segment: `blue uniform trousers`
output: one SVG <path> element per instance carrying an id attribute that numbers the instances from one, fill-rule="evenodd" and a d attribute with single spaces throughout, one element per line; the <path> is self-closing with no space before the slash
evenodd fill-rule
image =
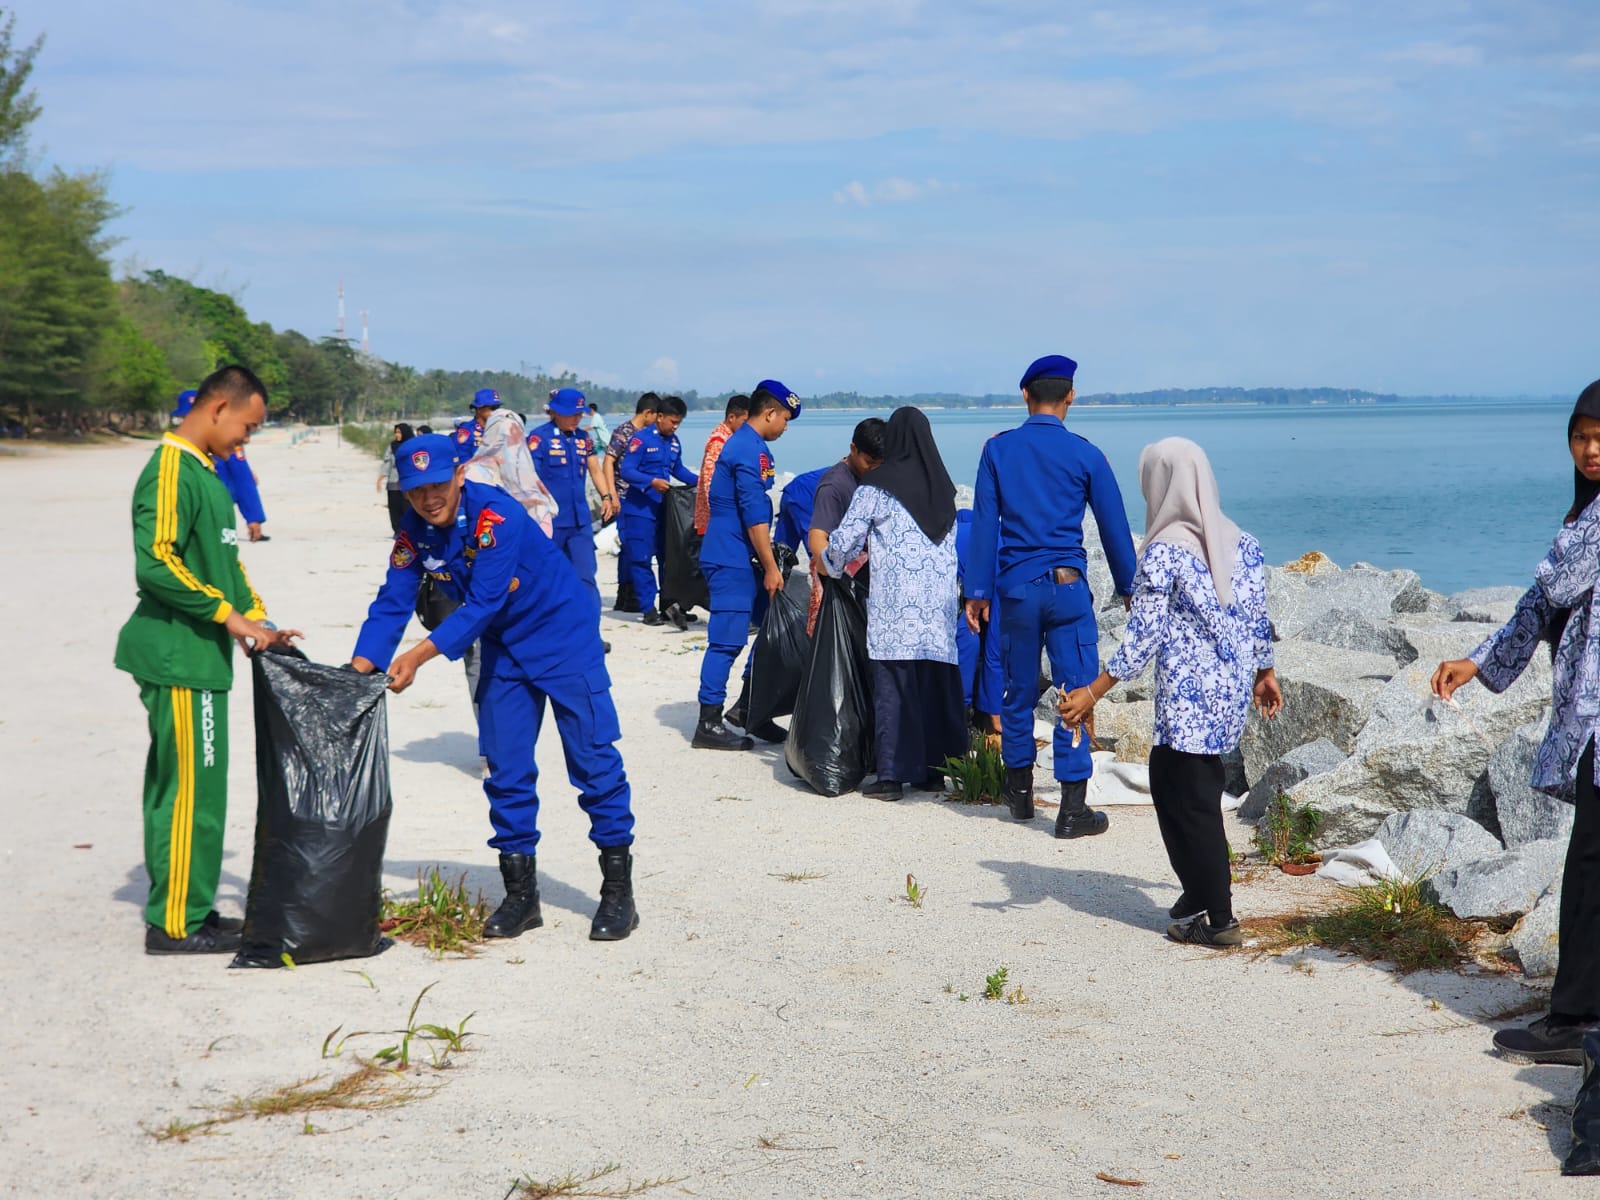
<path id="1" fill-rule="evenodd" d="M 991 601 L 988 620 L 980 636 L 982 647 L 976 670 L 971 705 L 980 712 L 998 716 L 1004 708 L 1004 668 L 1001 650 L 1002 638 L 999 611 L 1001 602 L 997 598 Z"/>
<path id="2" fill-rule="evenodd" d="M 496 662 L 478 686 L 480 743 L 491 772 L 484 784 L 494 835 L 487 844 L 503 853 L 534 854 L 539 840 L 536 747 L 547 697 L 552 705 L 570 782 L 578 789 L 580 805 L 590 817 L 592 842 L 600 848 L 628 845 L 634 841 L 630 790 L 615 742 L 621 733 L 604 667 L 533 682 L 521 676 L 515 664 L 503 658 Z"/>
<path id="3" fill-rule="evenodd" d="M 597 560 L 594 544 L 594 536 L 587 524 L 573 527 L 556 527 L 552 539 L 573 567 L 586 592 L 591 595 L 598 620 L 601 602 L 597 581 Z"/>
<path id="4" fill-rule="evenodd" d="M 701 569 L 706 579 L 710 596 L 710 607 L 707 622 L 707 646 L 703 656 L 698 700 L 700 704 L 722 705 L 725 701 L 728 681 L 734 662 L 747 643 L 750 624 L 764 615 L 767 597 L 753 568 L 701 563 Z M 743 673 L 748 676 L 750 665 L 747 659 Z"/>
<path id="5" fill-rule="evenodd" d="M 1001 715 L 1003 760 L 1008 768 L 1031 767 L 1036 759 L 1033 729 L 1041 648 L 1048 652 L 1053 683 L 1064 691 L 1091 683 L 1098 673 L 1098 635 L 1088 583 L 1084 579 L 1058 585 L 1048 573 L 1029 583 L 1005 589 L 1000 616 L 1001 648 L 1005 680 Z M 1057 723 L 1054 738 L 1054 775 L 1062 782 L 1085 780 L 1092 774 L 1090 739 L 1085 735 L 1074 749 L 1071 734 Z"/>
<path id="6" fill-rule="evenodd" d="M 647 612 L 655 607 L 658 590 L 652 559 L 659 554 L 658 539 L 660 532 L 656 509 L 629 509 L 623 511 L 620 518 L 623 553 L 641 610 Z"/>

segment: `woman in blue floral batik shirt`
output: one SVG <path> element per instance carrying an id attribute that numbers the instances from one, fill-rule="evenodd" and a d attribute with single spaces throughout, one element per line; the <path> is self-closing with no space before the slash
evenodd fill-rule
<path id="1" fill-rule="evenodd" d="M 1155 722 L 1150 759 L 1151 794 L 1165 846 L 1183 891 L 1170 913 L 1169 937 L 1176 941 L 1215 946 L 1238 946 L 1243 939 L 1231 907 L 1231 871 L 1221 813 L 1224 771 L 1221 755 L 1237 747 L 1252 699 L 1266 718 L 1275 718 L 1283 702 L 1275 675 L 1261 546 L 1222 513 L 1214 474 L 1202 449 L 1184 438 L 1168 438 L 1144 448 L 1139 465 L 1140 483 L 1147 507 L 1145 538 L 1122 646 L 1088 687 L 1073 689 L 1060 699 L 1061 720 L 1070 728 L 1080 727 L 1094 706 L 1119 680 L 1137 677 L 1153 659 L 1157 665 Z"/>
<path id="2" fill-rule="evenodd" d="M 1447 701 L 1460 686 L 1474 678 L 1497 694 L 1515 682 L 1543 643 L 1553 652 L 1553 709 L 1547 733 L 1535 757 L 1532 787 L 1576 804 L 1560 897 L 1558 936 L 1559 956 L 1549 1014 L 1525 1028 L 1502 1030 L 1492 1040 L 1501 1054 L 1520 1062 L 1582 1064 L 1583 1035 L 1600 1024 L 1600 802 L 1597 798 L 1594 736 L 1600 721 L 1600 632 L 1595 626 L 1594 591 L 1600 570 L 1600 417 L 1600 379 L 1582 391 L 1568 425 L 1568 445 L 1574 464 L 1574 500 L 1548 554 L 1535 570 L 1535 583 L 1520 599 L 1510 621 L 1464 659 L 1442 663 L 1433 677 L 1433 691 Z"/>

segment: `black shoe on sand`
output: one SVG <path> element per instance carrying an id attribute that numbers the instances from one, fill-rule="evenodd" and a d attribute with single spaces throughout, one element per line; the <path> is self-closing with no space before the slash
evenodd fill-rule
<path id="1" fill-rule="evenodd" d="M 1105 813 L 1091 809 L 1086 803 L 1088 780 L 1061 782 L 1061 799 L 1054 830 L 1054 837 L 1062 839 L 1072 839 L 1102 834 L 1109 828 L 1109 818 Z"/>
<path id="2" fill-rule="evenodd" d="M 213 909 L 208 914 L 204 921 L 205 926 L 224 934 L 241 934 L 245 922 L 241 918 L 225 917 Z"/>
<path id="3" fill-rule="evenodd" d="M 896 781 L 879 779 L 860 788 L 860 793 L 864 796 L 875 798 L 885 801 L 897 801 L 903 797 L 903 787 L 901 783 Z"/>
<path id="4" fill-rule="evenodd" d="M 1237 919 L 1223 926 L 1212 926 L 1202 916 L 1170 924 L 1167 929 L 1168 938 L 1178 943 L 1199 945 L 1217 948 L 1233 948 L 1242 945 L 1244 938 Z"/>
<path id="5" fill-rule="evenodd" d="M 536 855 L 502 852 L 499 864 L 506 891 L 504 899 L 485 924 L 483 934 L 485 938 L 515 938 L 526 930 L 543 926 L 540 898 L 537 886 Z"/>
<path id="6" fill-rule="evenodd" d="M 1497 1031 L 1493 1037 L 1493 1045 L 1502 1056 L 1512 1061 L 1534 1064 L 1583 1066 L 1583 1036 L 1595 1028 L 1594 1024 L 1558 1022 L 1551 1016 L 1546 1016 L 1525 1027 Z"/>
<path id="7" fill-rule="evenodd" d="M 753 748 L 754 740 L 729 728 L 725 721 L 722 706 L 702 704 L 698 721 L 691 743 L 694 748 L 733 751 L 744 751 Z"/>
<path id="8" fill-rule="evenodd" d="M 172 938 L 163 928 L 146 923 L 145 952 L 151 955 L 202 954 L 234 953 L 242 946 L 240 932 L 225 932 L 209 924 L 203 924 L 182 939 Z"/>
<path id="9" fill-rule="evenodd" d="M 1205 910 L 1188 898 L 1186 894 L 1181 894 L 1177 901 L 1169 910 L 1168 917 L 1174 921 L 1183 922 L 1203 914 Z"/>
<path id="10" fill-rule="evenodd" d="M 1001 795 L 1013 819 L 1019 821 L 1031 821 L 1035 816 L 1033 793 L 1033 771 L 1032 767 L 1012 768 L 1007 767 Z"/>
<path id="11" fill-rule="evenodd" d="M 647 626 L 658 626 L 666 623 L 667 618 L 654 608 L 644 611 L 642 618 L 642 623 Z"/>
<path id="12" fill-rule="evenodd" d="M 688 625 L 688 620 L 687 616 L 679 605 L 675 603 L 666 607 L 662 610 L 665 617 L 680 631 L 687 631 Z"/>

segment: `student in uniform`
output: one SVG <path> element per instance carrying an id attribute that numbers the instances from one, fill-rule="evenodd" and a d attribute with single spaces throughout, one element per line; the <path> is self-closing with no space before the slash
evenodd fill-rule
<path id="1" fill-rule="evenodd" d="M 1224 771 L 1221 755 L 1237 747 L 1252 699 L 1266 720 L 1275 718 L 1283 702 L 1275 671 L 1261 547 L 1222 513 L 1215 476 L 1201 447 L 1183 438 L 1168 438 L 1146 447 L 1139 460 L 1140 485 L 1147 507 L 1144 543 L 1122 646 L 1093 681 L 1060 695 L 1061 723 L 1079 730 L 1097 703 L 1119 680 L 1137 678 L 1153 659 L 1157 664 L 1150 774 L 1152 800 L 1169 860 L 1183 888 L 1166 934 L 1174 941 L 1220 947 L 1239 946 L 1244 940 L 1231 906 L 1231 867 L 1221 811 Z"/>
<path id="2" fill-rule="evenodd" d="M 1131 595 L 1136 558 L 1121 495 L 1109 464 L 1100 449 L 1066 428 L 1063 421 L 1073 401 L 1076 363 L 1063 355 L 1049 355 L 1029 365 L 1020 384 L 1030 416 L 1020 427 L 994 435 L 985 445 L 977 475 L 970 553 L 965 578 L 968 629 L 977 632 L 998 598 L 1005 685 L 1002 707 L 1002 749 L 1006 772 L 1004 796 L 1013 819 L 1033 819 L 1033 719 L 1041 647 L 1047 648 L 1054 682 L 1062 692 L 1087 684 L 1098 675 L 1098 633 L 1081 526 L 1086 505 L 1092 507 L 1116 590 L 1126 605 Z M 1071 839 L 1105 832 L 1109 818 L 1087 807 L 1087 783 L 1092 771 L 1090 740 L 1081 736 L 1076 747 L 1069 733 L 1058 726 L 1054 736 L 1054 772 L 1063 789 L 1054 836 Z"/>
<path id="3" fill-rule="evenodd" d="M 213 466 L 244 444 L 265 418 L 266 387 L 242 366 L 226 366 L 204 379 L 176 429 L 166 434 L 135 485 L 132 511 L 138 605 L 119 633 L 114 665 L 135 677 L 147 713 L 151 744 L 146 762 L 143 795 L 145 861 L 151 883 L 145 908 L 145 949 L 150 954 L 231 952 L 239 947 L 242 921 L 220 917 L 212 906 L 221 871 L 228 763 L 228 693 L 233 677 L 233 643 L 248 652 L 291 645 L 300 632 L 273 628 L 239 561 L 232 501 Z"/>
<path id="4" fill-rule="evenodd" d="M 710 514 L 699 561 L 711 595 L 698 696 L 699 716 L 692 744 L 697 748 L 738 751 L 752 748 L 754 740 L 728 729 L 723 716 L 729 674 L 748 637 L 750 625 L 764 609 L 764 601 L 783 587 L 783 577 L 772 550 L 771 525 L 774 512 L 769 494 L 777 469 L 769 447 L 801 413 L 801 401 L 783 383 L 766 379 L 751 394 L 749 419 L 724 445 L 709 490 Z"/>
<path id="5" fill-rule="evenodd" d="M 618 466 L 618 476 L 629 484 L 629 491 L 622 497 L 620 522 L 624 549 L 630 566 L 634 592 L 643 611 L 642 622 L 647 625 L 661 625 L 670 617 L 655 608 L 658 589 L 652 561 L 662 554 L 662 528 L 658 519 L 662 495 L 671 487 L 671 478 L 695 486 L 699 477 L 682 464 L 681 444 L 675 433 L 688 409 L 679 397 L 671 396 L 661 399 L 654 425 L 637 430 Z M 681 630 L 687 629 L 688 619 L 677 604 L 671 604 L 670 620 Z"/>
<path id="6" fill-rule="evenodd" d="M 1567 447 L 1574 469 L 1574 496 L 1551 545 L 1509 621 L 1463 659 L 1440 663 L 1432 678 L 1432 691 L 1446 701 L 1474 677 L 1493 693 L 1502 693 L 1518 679 L 1538 653 L 1552 655 L 1552 710 L 1547 731 L 1534 758 L 1531 787 L 1575 806 L 1559 900 L 1558 959 L 1547 1013 L 1525 1027 L 1502 1029 L 1492 1036 L 1496 1051 L 1513 1062 L 1583 1065 L 1585 1035 L 1600 1026 L 1600 771 L 1595 742 L 1600 726 L 1596 680 L 1600 680 L 1600 640 L 1595 593 L 1600 577 L 1600 379 L 1582 390 L 1567 423 Z"/>
<path id="7" fill-rule="evenodd" d="M 709 520 L 709 489 L 716 463 L 728 438 L 745 423 L 749 415 L 749 396 L 735 394 L 726 402 L 724 419 L 714 428 L 705 445 L 697 480 L 694 521 L 695 532 L 703 537 Z"/>
<path id="8" fill-rule="evenodd" d="M 512 937 L 543 924 L 536 879 L 538 793 L 535 747 L 548 700 L 553 710 L 569 775 L 591 824 L 591 839 L 599 851 L 603 882 L 590 936 L 593 940 L 623 940 L 638 924 L 631 879 L 633 825 L 630 790 L 615 742 L 621 734 L 601 654 L 598 624 L 583 618 L 591 603 L 574 570 L 522 506 L 499 489 L 468 481 L 449 437 L 416 437 L 397 449 L 402 486 L 411 507 L 393 544 L 386 576 L 357 639 L 350 665 L 361 672 L 386 671 L 397 694 L 410 686 L 419 667 L 438 655 L 457 659 L 476 641 L 483 647 L 478 694 L 480 743 L 490 770 L 484 786 L 507 895 L 484 929 L 487 937 Z M 461 603 L 423 642 L 395 657 L 425 573 Z"/>
<path id="9" fill-rule="evenodd" d="M 646 392 L 639 397 L 633 418 L 621 424 L 609 439 L 602 465 L 606 478 L 604 493 L 617 496 L 619 508 L 629 489 L 629 484 L 618 474 L 618 466 L 638 430 L 655 425 L 660 396 L 653 392 Z M 618 516 L 620 550 L 617 566 L 617 596 L 612 611 L 631 613 L 641 612 L 641 608 L 634 593 L 632 570 L 628 560 L 627 544 L 620 539 L 622 519 Z"/>
<path id="10" fill-rule="evenodd" d="M 593 529 L 585 483 L 591 479 L 600 495 L 602 520 L 609 520 L 616 512 L 616 500 L 607 490 L 595 443 L 578 425 L 588 405 L 582 391 L 565 387 L 552 393 L 546 410 L 551 419 L 528 434 L 527 446 L 540 479 L 556 501 L 558 513 L 553 522 L 553 539 L 571 564 L 591 597 L 598 622 L 601 602 L 596 580 L 597 568 Z"/>

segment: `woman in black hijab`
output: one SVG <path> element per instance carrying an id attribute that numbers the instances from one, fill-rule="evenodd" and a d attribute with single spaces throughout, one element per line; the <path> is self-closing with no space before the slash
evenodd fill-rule
<path id="1" fill-rule="evenodd" d="M 927 417 L 913 406 L 894 411 L 884 430 L 884 462 L 864 475 L 838 528 L 831 535 L 819 569 L 838 576 L 866 544 L 872 573 L 867 598 L 867 651 L 873 670 L 877 779 L 861 791 L 888 801 L 900 798 L 906 785 L 937 790 L 943 786 L 943 762 L 967 751 L 962 683 L 956 639 L 959 593 L 957 578 L 955 489 L 937 449 Z"/>
<path id="2" fill-rule="evenodd" d="M 1559 916 L 1559 959 L 1548 1014 L 1526 1028 L 1501 1030 L 1494 1035 L 1494 1047 L 1513 1061 L 1582 1065 L 1584 1033 L 1600 1027 L 1600 797 L 1597 793 L 1595 739 L 1600 700 L 1600 636 L 1593 592 L 1600 577 L 1600 401 L 1599 379 L 1582 391 L 1568 423 L 1568 446 L 1574 465 L 1574 499 L 1551 549 L 1535 572 L 1535 584 L 1520 600 L 1511 620 L 1464 659 L 1442 663 L 1433 676 L 1433 691 L 1447 702 L 1461 685 L 1476 677 L 1493 692 L 1501 692 L 1517 679 L 1543 643 L 1553 654 L 1553 706 L 1548 731 L 1537 753 L 1531 783 L 1535 789 L 1573 803 L 1575 809 L 1561 888 Z"/>
<path id="3" fill-rule="evenodd" d="M 412 425 L 401 422 L 394 425 L 392 439 L 385 449 L 383 463 L 378 482 L 380 488 L 386 489 L 389 516 L 393 533 L 399 534 L 401 515 L 410 508 L 399 486 L 398 471 L 394 456 L 396 447 L 415 436 Z"/>

